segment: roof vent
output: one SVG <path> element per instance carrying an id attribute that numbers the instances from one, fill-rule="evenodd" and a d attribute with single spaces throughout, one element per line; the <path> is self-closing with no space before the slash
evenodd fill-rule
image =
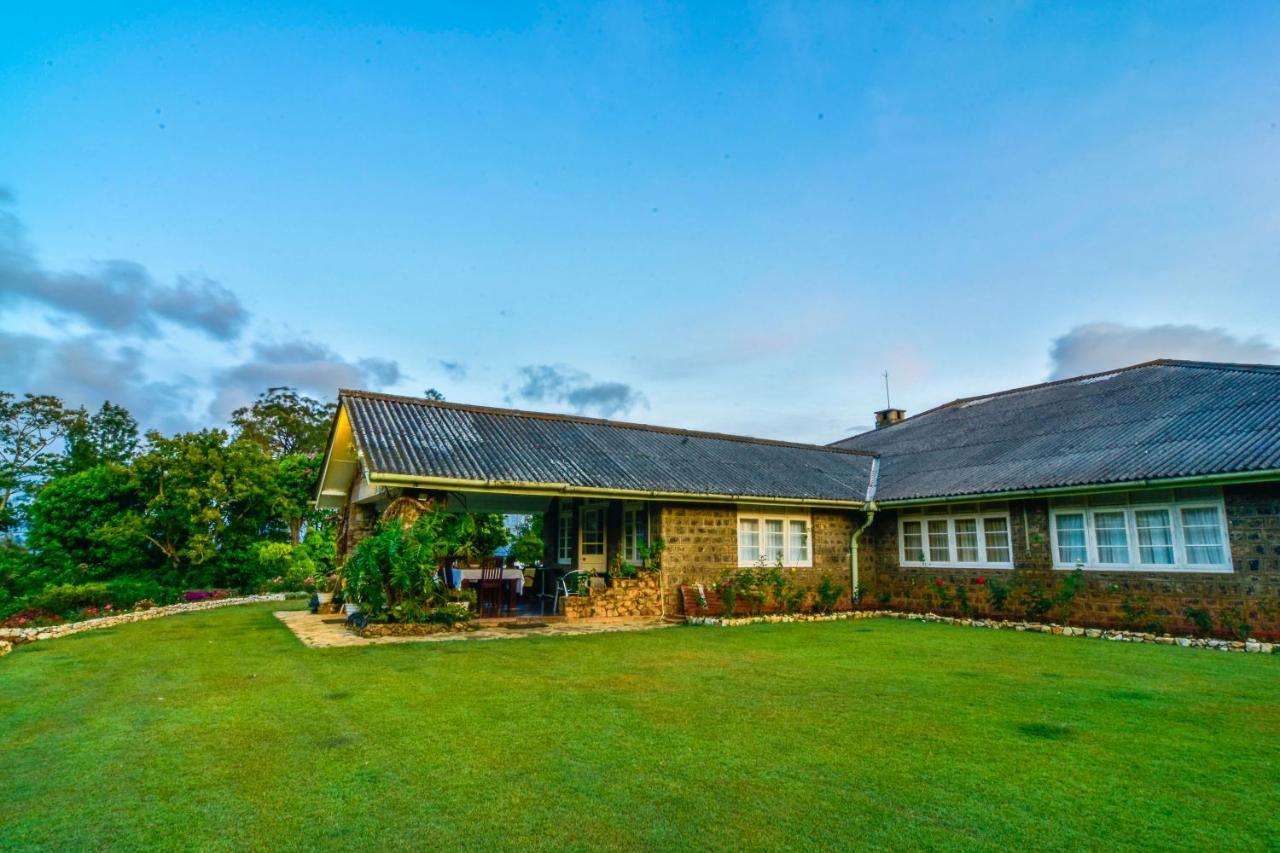
<path id="1" fill-rule="evenodd" d="M 878 430 L 895 424 L 903 420 L 906 416 L 905 410 L 897 408 L 886 408 L 886 409 L 875 412 L 875 428 Z"/>

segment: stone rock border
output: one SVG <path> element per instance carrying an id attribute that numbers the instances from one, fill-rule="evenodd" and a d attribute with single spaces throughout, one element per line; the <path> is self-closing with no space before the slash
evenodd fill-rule
<path id="1" fill-rule="evenodd" d="M 845 611 L 829 614 L 776 614 L 747 617 L 726 618 L 709 616 L 686 616 L 686 624 L 731 627 L 764 623 L 819 622 L 855 619 L 884 618 L 930 622 L 1000 630 L 1008 630 L 1136 643 L 1146 643 L 1193 648 L 1215 649 L 1220 651 L 1271 654 L 1276 651 L 1277 644 L 1253 640 L 1239 641 L 1145 633 L 1019 621 L 962 618 L 907 612 L 878 610 L 874 611 Z"/>
<path id="2" fill-rule="evenodd" d="M 406 636 L 410 637 L 449 633 L 465 633 L 476 630 L 476 626 L 470 622 L 461 622 L 450 625 L 435 623 L 379 623 L 371 622 L 362 627 L 350 627 L 347 631 L 363 638 Z"/>
<path id="3" fill-rule="evenodd" d="M 6 654 L 16 645 L 66 636 L 90 630 L 135 622 L 144 621 L 182 613 L 194 612 L 235 605 L 263 602 L 277 602 L 286 600 L 286 593 L 272 593 L 231 598 L 209 599 L 125 612 L 109 616 L 75 622 L 29 628 L 0 628 L 0 656 Z"/>

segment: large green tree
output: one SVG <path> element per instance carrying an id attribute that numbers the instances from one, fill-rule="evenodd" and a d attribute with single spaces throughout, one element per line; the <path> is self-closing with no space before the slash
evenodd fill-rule
<path id="1" fill-rule="evenodd" d="M 34 592 L 47 583 L 82 583 L 86 581 L 105 580 L 124 575 L 148 575 L 154 572 L 159 556 L 140 538 L 120 535 L 119 519 L 141 513 L 142 505 L 132 473 L 127 467 L 116 464 L 104 464 L 53 479 L 40 489 L 30 506 L 27 542 L 33 553 L 31 573 L 25 584 Z"/>
<path id="2" fill-rule="evenodd" d="M 139 435 L 138 424 L 126 408 L 106 401 L 97 413 L 89 414 L 85 413 L 71 422 L 65 436 L 65 447 L 62 468 L 65 473 L 81 472 L 102 464 L 127 464 L 137 450 Z"/>
<path id="3" fill-rule="evenodd" d="M 58 454 L 60 443 L 74 423 L 84 415 L 81 411 L 67 409 L 59 398 L 49 395 L 26 394 L 20 399 L 11 393 L 0 391 L 0 542 L 11 543 L 21 522 L 20 507 L 47 477 Z"/>
<path id="4" fill-rule="evenodd" d="M 291 387 L 275 386 L 259 395 L 255 402 L 232 412 L 232 424 L 237 437 L 255 443 L 272 456 L 278 458 L 297 453 L 319 455 L 323 453 L 331 422 L 336 409 L 336 403 L 325 403 L 300 394 Z"/>
<path id="5" fill-rule="evenodd" d="M 145 541 L 160 554 L 163 562 L 161 581 L 172 585 L 219 584 L 250 588 L 259 580 L 252 575 L 251 549 L 259 541 L 284 534 L 271 501 L 276 493 L 277 466 L 256 442 L 231 439 L 225 431 L 214 429 L 166 437 L 155 432 L 147 434 L 147 447 L 135 460 L 132 467 L 134 485 L 141 503 L 139 511 L 120 515 L 113 532 L 127 539 Z"/>

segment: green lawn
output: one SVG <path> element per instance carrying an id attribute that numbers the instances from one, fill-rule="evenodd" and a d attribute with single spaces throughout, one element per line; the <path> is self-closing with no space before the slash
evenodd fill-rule
<path id="1" fill-rule="evenodd" d="M 700 628 L 578 637 L 307 650 L 271 614 L 272 605 L 254 605 L 162 619 L 21 647 L 0 664 L 0 848 L 383 847 L 849 847 L 1262 848 L 1280 845 L 1280 658 L 1100 642 L 895 621 Z"/>

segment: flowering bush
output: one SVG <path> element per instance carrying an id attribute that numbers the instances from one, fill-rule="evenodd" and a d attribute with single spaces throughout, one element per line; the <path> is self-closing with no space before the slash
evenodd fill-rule
<path id="1" fill-rule="evenodd" d="M 40 609 L 28 608 L 11 615 L 0 622 L 0 627 L 11 628 L 29 628 L 62 623 L 63 619 L 59 616 Z"/>
<path id="2" fill-rule="evenodd" d="M 230 597 L 234 591 L 223 589 L 214 589 L 212 590 L 189 590 L 184 592 L 183 596 L 186 602 L 195 602 Z"/>

